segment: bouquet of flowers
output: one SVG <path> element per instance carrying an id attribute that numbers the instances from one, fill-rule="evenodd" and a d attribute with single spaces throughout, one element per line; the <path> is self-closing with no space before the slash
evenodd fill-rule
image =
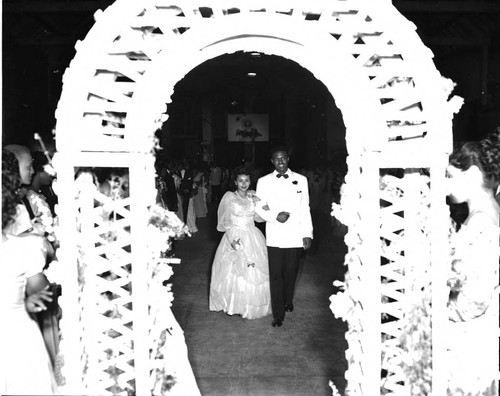
<path id="1" fill-rule="evenodd" d="M 29 202 L 31 206 L 35 208 L 37 215 L 31 220 L 33 227 L 38 234 L 45 235 L 50 242 L 56 242 L 56 234 L 57 220 L 53 217 L 49 206 L 46 201 L 44 197 L 37 193 L 29 189 L 27 196 Z"/>

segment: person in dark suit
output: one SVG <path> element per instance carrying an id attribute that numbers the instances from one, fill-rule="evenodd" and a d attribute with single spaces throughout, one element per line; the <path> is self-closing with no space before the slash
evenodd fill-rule
<path id="1" fill-rule="evenodd" d="M 194 194 L 195 189 L 194 184 L 194 175 L 188 163 L 184 168 L 183 172 L 181 171 L 182 178 L 180 184 L 179 191 L 182 201 L 182 205 L 184 221 L 187 225 L 188 210 L 190 198 L 192 198 Z"/>
<path id="2" fill-rule="evenodd" d="M 157 184 L 158 194 L 158 199 L 166 209 L 173 212 L 177 212 L 178 208 L 178 204 L 177 193 L 170 163 L 160 168 Z"/>
<path id="3" fill-rule="evenodd" d="M 176 213 L 179 205 L 174 177 L 173 177 L 171 164 L 166 164 L 168 165 L 157 166 L 157 172 L 158 174 L 156 180 L 157 196 L 156 201 L 164 208 L 172 212 Z M 171 242 L 170 250 L 162 253 L 163 257 L 170 257 L 175 254 L 176 242 L 174 238 Z"/>

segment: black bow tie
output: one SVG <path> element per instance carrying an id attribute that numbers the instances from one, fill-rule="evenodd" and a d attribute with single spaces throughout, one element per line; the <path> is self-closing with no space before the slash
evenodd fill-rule
<path id="1" fill-rule="evenodd" d="M 278 178 L 284 177 L 286 179 L 290 176 L 286 174 L 281 174 L 279 173 L 275 176 Z"/>

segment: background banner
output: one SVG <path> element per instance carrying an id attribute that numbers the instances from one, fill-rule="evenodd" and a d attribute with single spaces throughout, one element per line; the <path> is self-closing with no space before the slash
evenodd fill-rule
<path id="1" fill-rule="evenodd" d="M 268 120 L 268 114 L 228 114 L 228 142 L 263 141 L 269 141 Z"/>

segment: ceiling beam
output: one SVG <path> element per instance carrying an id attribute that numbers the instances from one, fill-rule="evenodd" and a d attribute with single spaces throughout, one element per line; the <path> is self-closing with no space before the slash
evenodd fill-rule
<path id="1" fill-rule="evenodd" d="M 26 46 L 30 45 L 37 46 L 59 46 L 76 45 L 77 38 L 66 36 L 68 37 L 39 37 L 27 36 L 5 37 L 4 35 L 4 44 L 7 45 Z M 473 46 L 487 46 L 491 44 L 491 40 L 487 39 L 473 38 L 441 37 L 429 37 L 422 35 L 421 38 L 424 43 L 431 46 L 456 46 L 460 47 Z M 229 62 L 228 64 L 235 66 L 239 65 L 238 61 L 233 64 Z"/>
<path id="2" fill-rule="evenodd" d="M 4 13 L 92 13 L 99 9 L 105 9 L 115 1 L 112 0 L 82 0 L 62 1 L 54 0 L 50 1 L 46 0 L 4 0 L 2 5 Z M 435 0 L 431 1 L 407 0 L 393 0 L 394 5 L 400 12 L 408 13 L 500 13 L 500 3 L 483 0 L 472 0 L 468 1 L 452 0 Z"/>
<path id="3" fill-rule="evenodd" d="M 472 46 L 477 46 L 481 47 L 490 45 L 491 42 L 489 38 L 471 38 L 449 37 L 428 37 L 424 35 L 421 35 L 421 38 L 424 43 L 433 46 L 457 46 L 461 47 Z"/>
<path id="4" fill-rule="evenodd" d="M 463 1 L 455 0 L 437 0 L 429 1 L 407 0 L 393 0 L 393 4 L 401 13 L 500 13 L 500 4 L 497 2 L 492 2 L 484 0 Z"/>
<path id="5" fill-rule="evenodd" d="M 5 35 L 3 39 L 3 44 L 8 47 L 9 46 L 35 46 L 39 47 L 62 46 L 75 46 L 78 39 L 73 37 L 42 37 L 24 36 L 26 37 L 13 37 L 5 38 Z"/>
<path id="6" fill-rule="evenodd" d="M 28 13 L 37 14 L 41 13 L 45 14 L 56 13 L 93 13 L 99 9 L 105 9 L 115 1 L 113 0 L 83 0 L 61 1 L 54 0 L 50 1 L 46 0 L 42 1 L 38 0 L 14 0 L 6 1 L 4 0 L 2 5 L 3 13 Z"/>

